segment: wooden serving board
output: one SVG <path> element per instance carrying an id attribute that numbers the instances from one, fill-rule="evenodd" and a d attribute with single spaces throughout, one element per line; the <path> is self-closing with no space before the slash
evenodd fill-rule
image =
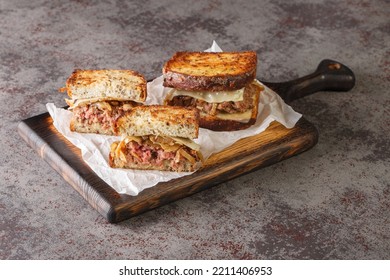
<path id="1" fill-rule="evenodd" d="M 52 119 L 48 113 L 46 113 L 21 121 L 18 126 L 19 134 L 53 168 L 94 208 L 110 222 L 116 223 L 157 207 L 190 195 L 236 177 L 283 160 L 307 150 L 316 144 L 318 137 L 317 129 L 303 117 L 293 129 L 287 129 L 278 123 L 274 122 L 263 133 L 240 140 L 226 149 L 210 157 L 206 162 L 203 168 L 188 176 L 166 182 L 160 183 L 153 187 L 145 190 L 136 196 L 132 196 L 118 193 L 95 174 L 87 164 L 82 160 L 80 150 L 58 132 L 52 123 Z"/>
<path id="2" fill-rule="evenodd" d="M 72 144 L 56 130 L 48 112 L 19 122 L 18 128 L 20 135 L 46 161 L 78 192 L 83 196 L 86 201 L 110 222 L 115 223 L 168 203 L 190 195 L 239 176 L 291 157 L 307 150 L 316 144 L 318 137 L 317 129 L 302 117 L 293 129 L 287 129 L 274 121 L 265 131 L 260 134 L 240 140 L 228 148 L 210 157 L 206 162 L 203 168 L 188 176 L 162 183 L 143 191 L 137 197 L 118 193 L 95 174 L 86 163 L 82 160 L 80 150 Z M 316 70 L 312 74 L 290 81 L 279 83 L 262 82 L 267 86 L 274 90 L 287 102 L 309 95 L 318 91 L 347 91 L 353 88 L 355 83 L 355 77 L 352 71 L 346 66 L 336 61 L 327 59 L 320 62 Z"/>

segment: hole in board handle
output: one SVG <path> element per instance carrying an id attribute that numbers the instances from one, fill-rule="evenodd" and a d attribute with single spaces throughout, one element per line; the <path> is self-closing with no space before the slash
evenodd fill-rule
<path id="1" fill-rule="evenodd" d="M 338 63 L 333 63 L 331 64 L 327 67 L 331 70 L 337 70 L 341 68 L 341 65 Z"/>

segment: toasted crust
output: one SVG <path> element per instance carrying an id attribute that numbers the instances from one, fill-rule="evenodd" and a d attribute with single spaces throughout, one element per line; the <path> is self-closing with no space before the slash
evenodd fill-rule
<path id="1" fill-rule="evenodd" d="M 77 99 L 96 98 L 116 98 L 122 100 L 130 100 L 138 102 L 143 102 L 146 100 L 147 92 L 146 81 L 144 77 L 136 71 L 128 70 L 84 70 L 76 69 L 67 80 L 65 88 L 60 89 L 62 92 L 66 90 L 68 94 L 73 100 Z"/>
<path id="2" fill-rule="evenodd" d="M 169 60 L 163 65 L 164 86 L 185 90 L 195 90 L 199 91 L 206 90 L 210 91 L 233 90 L 242 88 L 256 77 L 257 59 L 257 54 L 253 51 L 246 51 L 244 52 L 222 52 L 218 53 L 202 52 L 178 52 Z"/>
<path id="3" fill-rule="evenodd" d="M 70 124 L 70 129 L 72 132 L 85 133 L 91 133 L 107 135 L 116 135 L 116 129 L 113 127 L 105 127 L 100 123 L 95 123 L 88 125 L 84 123 L 80 122 L 76 119 L 72 118 Z"/>
<path id="4" fill-rule="evenodd" d="M 199 127 L 199 111 L 194 108 L 186 108 L 175 106 L 151 105 L 149 106 L 138 106 L 129 111 L 117 121 L 117 127 L 119 135 L 131 135 L 135 136 L 150 135 L 166 135 L 176 137 L 180 137 L 193 139 L 198 137 Z"/>
<path id="5" fill-rule="evenodd" d="M 110 154 L 109 159 L 109 163 L 110 167 L 115 168 L 137 169 L 144 170 L 154 170 L 167 171 L 178 172 L 180 171 L 172 167 L 168 164 L 168 162 L 162 167 L 158 167 L 151 164 L 146 164 L 128 163 L 124 163 L 121 159 L 113 157 L 111 153 Z M 192 164 L 190 162 L 186 162 L 185 167 L 182 171 L 181 169 L 180 172 L 193 172 L 199 169 L 200 163 Z"/>

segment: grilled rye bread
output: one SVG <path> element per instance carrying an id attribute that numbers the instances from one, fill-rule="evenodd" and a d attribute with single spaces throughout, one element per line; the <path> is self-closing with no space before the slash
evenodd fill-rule
<path id="1" fill-rule="evenodd" d="M 117 131 L 119 135 L 130 135 L 134 136 L 153 135 L 168 135 L 173 137 L 196 138 L 198 137 L 199 127 L 199 111 L 194 108 L 187 108 L 171 106 L 155 105 L 145 106 L 137 106 L 127 112 L 117 120 Z"/>
<path id="2" fill-rule="evenodd" d="M 257 66 L 257 54 L 253 51 L 246 51 L 242 52 L 178 52 L 169 60 L 164 64 L 163 71 L 164 81 L 163 85 L 171 89 L 165 97 L 164 104 L 173 106 L 194 107 L 200 109 L 200 127 L 218 131 L 229 131 L 245 129 L 254 124 L 257 119 L 259 95 L 263 89 L 261 85 L 255 81 Z"/>
<path id="3" fill-rule="evenodd" d="M 163 66 L 164 86 L 179 89 L 191 91 L 207 91 L 236 90 L 244 87 L 256 77 L 257 59 L 257 54 L 253 51 L 247 51 L 243 52 L 222 52 L 218 53 L 202 52 L 178 52 Z"/>
<path id="4" fill-rule="evenodd" d="M 71 99 L 65 99 L 70 109 L 73 113 L 70 125 L 70 130 L 83 133 L 96 133 L 110 135 L 117 135 L 117 127 L 116 122 L 122 115 L 145 100 L 147 95 L 146 84 L 145 78 L 137 72 L 130 70 L 84 70 L 76 69 L 67 80 L 65 88 L 60 89 L 60 91 L 67 91 L 68 95 Z"/>
<path id="5" fill-rule="evenodd" d="M 145 169 L 182 172 L 194 171 L 200 167 L 202 163 L 202 156 L 200 152 L 200 146 L 190 139 L 198 137 L 199 123 L 199 114 L 197 109 L 190 109 L 179 107 L 153 105 L 151 106 L 139 106 L 130 111 L 118 120 L 118 124 L 119 132 L 123 135 L 128 135 L 121 141 L 115 142 L 110 146 L 109 165 L 116 168 Z"/>
<path id="6" fill-rule="evenodd" d="M 104 69 L 100 70 L 84 70 L 76 69 L 66 81 L 66 87 L 61 89 L 61 91 L 67 91 L 68 94 L 72 101 L 83 99 L 100 98 L 120 100 L 130 100 L 138 102 L 145 102 L 147 94 L 145 77 L 135 71 L 129 70 L 108 70 Z"/>

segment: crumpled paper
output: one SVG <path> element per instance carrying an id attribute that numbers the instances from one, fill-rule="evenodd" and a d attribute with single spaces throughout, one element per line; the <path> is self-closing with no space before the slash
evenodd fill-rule
<path id="1" fill-rule="evenodd" d="M 57 130 L 73 144 L 79 148 L 83 159 L 99 177 L 119 193 L 137 196 L 142 190 L 152 187 L 158 183 L 167 181 L 191 174 L 193 172 L 175 172 L 134 170 L 126 169 L 115 169 L 108 166 L 108 157 L 111 143 L 115 141 L 119 141 L 122 137 L 71 132 L 69 128 L 72 112 L 65 109 L 56 107 L 52 102 L 45 105 L 53 120 L 53 124 Z M 240 139 L 258 134 L 264 131 L 269 126 L 271 122 L 276 121 L 288 128 L 292 128 L 302 115 L 296 112 L 281 99 L 275 92 L 263 85 L 265 89 L 260 95 L 259 102 L 259 111 L 256 123 L 246 130 L 229 132 L 217 132 L 200 128 L 198 138 L 193 140 L 200 145 L 202 154 L 206 160 L 211 154 L 219 152 L 228 147 Z M 148 97 L 145 104 L 149 105 L 154 104 L 162 104 L 167 90 L 162 86 L 163 78 L 160 76 L 147 84 Z M 205 51 L 222 51 L 214 41 L 212 47 Z"/>

